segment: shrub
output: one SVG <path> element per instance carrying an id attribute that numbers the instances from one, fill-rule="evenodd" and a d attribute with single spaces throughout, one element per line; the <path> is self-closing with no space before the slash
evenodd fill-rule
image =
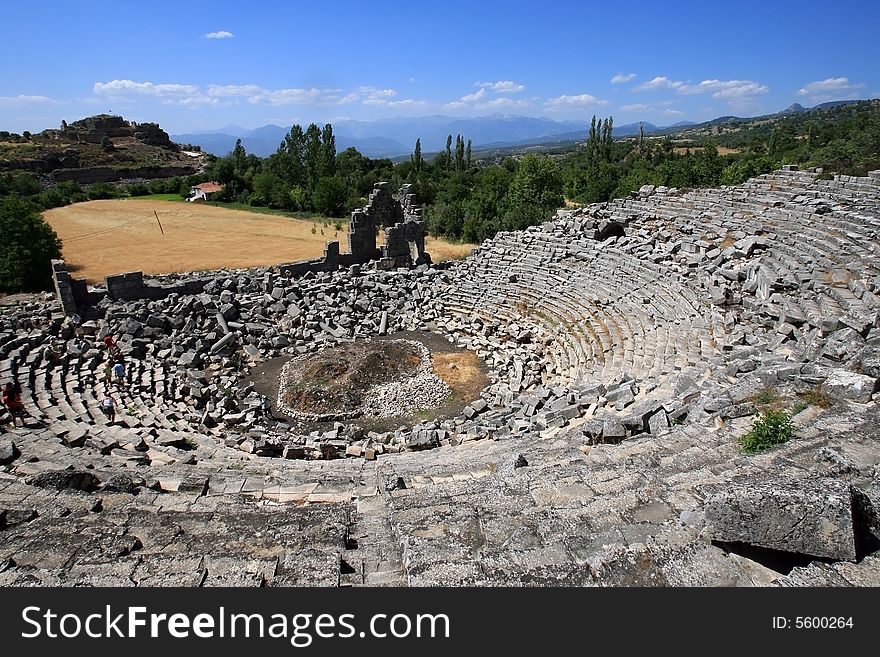
<path id="1" fill-rule="evenodd" d="M 790 415 L 784 411 L 768 410 L 757 417 L 754 422 L 751 431 L 741 437 L 739 441 L 744 452 L 753 453 L 762 451 L 783 443 L 789 440 L 793 434 L 793 426 Z"/>
<path id="2" fill-rule="evenodd" d="M 150 188 L 146 184 L 138 183 L 134 183 L 136 184 L 129 185 L 127 189 L 128 192 L 131 197 L 145 196 L 150 194 Z"/>
<path id="3" fill-rule="evenodd" d="M 116 192 L 113 187 L 105 183 L 95 183 L 89 187 L 87 192 L 89 200 L 110 199 L 116 197 Z"/>
<path id="4" fill-rule="evenodd" d="M 51 288 L 51 260 L 61 256 L 61 242 L 54 230 L 36 213 L 31 205 L 14 197 L 0 198 L 0 284 L 0 290 L 11 293 L 47 289 Z"/>

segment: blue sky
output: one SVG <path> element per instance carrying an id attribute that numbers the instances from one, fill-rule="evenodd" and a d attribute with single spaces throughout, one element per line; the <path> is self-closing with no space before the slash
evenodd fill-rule
<path id="1" fill-rule="evenodd" d="M 251 129 L 266 124 L 438 114 L 468 116 L 500 113 L 586 121 L 594 114 L 614 117 L 616 125 L 642 120 L 658 124 L 705 120 L 728 114 L 751 116 L 778 111 L 797 101 L 806 107 L 829 100 L 880 97 L 880 68 L 877 55 L 880 2 L 704 2 L 436 2 L 293 2 L 242 1 L 54 2 L 8 2 L 2 13 L 6 27 L 0 46 L 0 129 L 37 131 L 89 115 L 108 111 L 136 121 L 157 121 L 170 132 L 211 129 L 235 123 Z"/>

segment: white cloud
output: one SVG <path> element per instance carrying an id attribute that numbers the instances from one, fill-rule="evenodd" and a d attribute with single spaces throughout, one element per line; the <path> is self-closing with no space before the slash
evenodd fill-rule
<path id="1" fill-rule="evenodd" d="M 499 97 L 483 103 L 480 103 L 475 106 L 479 109 L 490 109 L 513 108 L 523 108 L 531 106 L 528 100 L 514 99 L 506 97 Z"/>
<path id="2" fill-rule="evenodd" d="M 487 88 L 499 93 L 517 93 L 522 91 L 526 88 L 524 85 L 508 80 L 500 80 L 502 81 L 490 82 L 479 82 L 475 84 L 483 89 Z"/>
<path id="3" fill-rule="evenodd" d="M 337 89 L 299 88 L 290 88 L 288 89 L 270 90 L 248 98 L 248 102 L 254 104 L 264 103 L 276 106 L 293 105 L 308 105 L 339 104 L 341 90 Z"/>
<path id="4" fill-rule="evenodd" d="M 220 85 L 212 84 L 208 86 L 208 95 L 217 97 L 228 96 L 253 96 L 265 93 L 265 90 L 258 86 L 253 84 L 247 85 Z"/>
<path id="5" fill-rule="evenodd" d="M 663 89 L 676 89 L 682 86 L 685 83 L 678 81 L 674 81 L 664 76 L 658 76 L 637 86 L 632 90 L 637 91 Z"/>
<path id="6" fill-rule="evenodd" d="M 21 94 L 16 96 L 0 96 L 0 106 L 6 107 L 10 107 L 37 104 L 61 104 L 60 101 L 45 96 L 37 95 L 25 95 Z"/>
<path id="7" fill-rule="evenodd" d="M 728 80 L 708 79 L 695 84 L 687 82 L 674 80 L 664 76 L 659 76 L 635 87 L 633 91 L 658 90 L 672 90 L 679 94 L 690 95 L 709 94 L 712 98 L 726 100 L 733 105 L 741 105 L 750 99 L 769 92 L 769 86 L 750 80 Z"/>
<path id="8" fill-rule="evenodd" d="M 209 105 L 210 106 L 218 106 L 222 103 L 219 98 L 200 95 L 178 99 L 167 99 L 160 102 L 165 105 L 177 105 L 193 109 Z"/>
<path id="9" fill-rule="evenodd" d="M 798 91 L 798 95 L 807 96 L 817 99 L 827 99 L 841 96 L 861 88 L 865 86 L 864 83 L 850 83 L 847 77 L 839 77 L 811 82 L 803 87 Z"/>
<path id="10" fill-rule="evenodd" d="M 683 84 L 678 87 L 678 93 L 689 94 L 711 93 L 712 97 L 718 99 L 729 99 L 749 97 L 763 94 L 769 92 L 769 87 L 754 81 L 746 80 L 732 80 L 724 81 L 714 79 L 703 81 L 696 85 Z"/>
<path id="11" fill-rule="evenodd" d="M 619 84 L 631 81 L 637 75 L 634 73 L 625 74 L 621 72 L 612 77 L 610 81 L 613 84 Z"/>
<path id="12" fill-rule="evenodd" d="M 124 100 L 134 98 L 153 97 L 165 104 L 176 104 L 192 107 L 234 103 L 242 100 L 255 105 L 287 106 L 291 105 L 334 106 L 361 102 L 366 106 L 387 107 L 410 107 L 427 106 L 426 101 L 409 98 L 395 101 L 396 89 L 361 86 L 347 92 L 337 88 L 303 88 L 269 89 L 253 84 L 209 84 L 204 92 L 197 85 L 166 84 L 156 84 L 149 82 L 135 82 L 128 80 L 114 80 L 106 83 L 94 83 L 95 96 Z M 480 90 L 484 96 L 486 91 Z"/>
<path id="13" fill-rule="evenodd" d="M 673 116 L 679 116 L 684 114 L 684 112 L 680 110 L 672 109 L 665 109 L 663 113 L 666 115 Z"/>
<path id="14" fill-rule="evenodd" d="M 651 105 L 637 103 L 639 104 L 629 104 L 620 106 L 620 110 L 625 112 L 636 111 L 636 112 L 647 111 L 651 109 Z"/>
<path id="15" fill-rule="evenodd" d="M 608 101 L 599 99 L 587 93 L 575 95 L 563 95 L 556 97 L 547 99 L 544 104 L 549 109 L 553 110 L 594 105 L 606 105 Z"/>
<path id="16" fill-rule="evenodd" d="M 96 82 L 93 87 L 94 93 L 102 96 L 115 97 L 123 97 L 127 95 L 150 96 L 160 97 L 172 95 L 191 95 L 198 92 L 198 86 L 166 83 L 160 84 L 155 84 L 151 82 L 136 82 L 129 80 L 120 80 L 116 79 L 106 83 Z"/>
<path id="17" fill-rule="evenodd" d="M 232 33 L 228 31 L 222 30 L 220 31 L 210 32 L 204 35 L 205 38 L 210 39 L 227 39 L 235 37 Z"/>
<path id="18" fill-rule="evenodd" d="M 364 100 L 363 105 L 378 107 L 401 108 L 412 107 L 425 107 L 429 105 L 427 101 L 419 99 L 414 99 L 410 98 L 397 100 L 380 99 L 370 99 Z"/>
<path id="19" fill-rule="evenodd" d="M 473 103 L 479 101 L 487 95 L 485 88 L 480 88 L 477 92 L 463 96 L 461 97 L 460 102 L 465 104 L 469 103 Z"/>

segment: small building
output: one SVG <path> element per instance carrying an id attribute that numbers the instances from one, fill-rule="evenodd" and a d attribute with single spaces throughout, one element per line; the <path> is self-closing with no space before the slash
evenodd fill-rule
<path id="1" fill-rule="evenodd" d="M 216 182 L 206 182 L 191 187 L 190 196 L 186 199 L 190 202 L 198 202 L 211 200 L 215 195 L 223 190 L 223 185 Z"/>

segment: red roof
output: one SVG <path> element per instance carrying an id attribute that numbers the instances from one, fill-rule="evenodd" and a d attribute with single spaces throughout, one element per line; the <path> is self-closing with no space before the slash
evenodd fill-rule
<path id="1" fill-rule="evenodd" d="M 220 184 L 215 182 L 207 182 L 194 186 L 193 189 L 198 189 L 205 193 L 212 193 L 221 191 L 224 187 Z"/>

